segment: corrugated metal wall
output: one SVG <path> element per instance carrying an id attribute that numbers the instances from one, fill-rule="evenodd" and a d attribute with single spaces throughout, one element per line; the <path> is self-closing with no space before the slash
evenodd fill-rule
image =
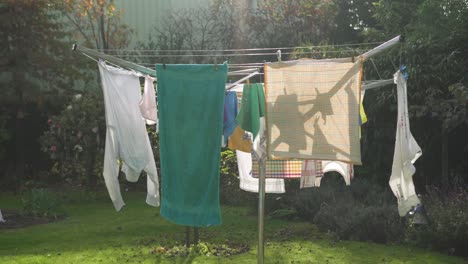
<path id="1" fill-rule="evenodd" d="M 130 26 L 134 31 L 134 39 L 131 45 L 135 45 L 137 41 L 145 41 L 148 39 L 148 35 L 153 31 L 153 28 L 158 26 L 165 14 L 167 14 L 173 10 L 182 9 L 190 9 L 209 5 L 213 0 L 116 0 L 115 2 L 117 9 L 123 9 L 122 22 Z"/>

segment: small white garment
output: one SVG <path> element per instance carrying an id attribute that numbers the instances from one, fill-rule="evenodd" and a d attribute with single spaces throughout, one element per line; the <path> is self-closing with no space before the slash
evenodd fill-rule
<path id="1" fill-rule="evenodd" d="M 345 181 L 345 182 L 348 187 L 351 183 L 351 181 L 354 176 L 353 165 L 351 164 L 338 161 L 322 161 L 322 169 L 323 173 L 331 172 L 333 171 L 337 172 L 342 176 Z M 317 177 L 315 181 L 316 186 L 319 187 L 320 185 L 321 179 L 324 177 Z"/>
<path id="2" fill-rule="evenodd" d="M 146 129 L 145 122 L 139 109 L 139 103 L 141 99 L 141 95 L 139 78 L 136 73 L 106 65 L 103 60 L 98 63 L 100 73 L 104 98 L 107 130 L 106 131 L 106 141 L 103 174 L 106 186 L 114 206 L 118 212 L 125 204 L 123 201 L 118 180 L 119 170 L 119 160 L 122 160 L 122 170 L 126 175 L 126 179 L 132 182 L 136 182 L 142 170 L 147 171 L 147 197 L 146 202 L 150 205 L 155 206 L 159 206 L 159 187 L 157 171 L 153 154 L 148 135 Z"/>
<path id="3" fill-rule="evenodd" d="M 415 191 L 415 188 L 412 177 L 416 170 L 413 164 L 422 154 L 422 150 L 412 135 L 410 130 L 410 126 L 408 114 L 407 97 L 407 86 L 406 81 L 401 72 L 397 71 L 394 76 L 394 81 L 397 85 L 398 110 L 398 114 L 396 134 L 396 138 L 392 169 L 392 173 L 390 177 L 389 184 L 398 201 L 398 210 L 400 216 L 404 216 L 414 207 L 421 203 Z"/>
<path id="4" fill-rule="evenodd" d="M 252 176 L 252 155 L 255 155 L 257 159 L 266 158 L 266 139 L 265 118 L 261 116 L 260 123 L 259 132 L 253 143 L 252 150 L 253 154 L 237 150 L 236 151 L 239 174 L 240 184 L 240 188 L 245 191 L 258 193 L 259 189 L 259 179 Z M 285 193 L 284 179 L 265 179 L 265 193 Z M 245 132 L 248 133 L 252 134 L 249 132 Z M 252 135 L 249 136 L 252 138 Z"/>
<path id="5" fill-rule="evenodd" d="M 339 173 L 343 178 L 347 186 L 349 186 L 354 176 L 354 169 L 352 164 L 342 162 L 338 161 L 329 161 L 312 160 L 308 161 L 304 161 L 301 179 L 300 188 L 320 187 L 321 181 L 325 173 L 334 171 Z M 316 168 L 315 162 L 321 162 L 321 171 Z"/>
<path id="6" fill-rule="evenodd" d="M 3 222 L 1 223 L 6 222 L 6 219 L 5 221 L 1 212 L 1 209 L 0 212 L 0 222 Z"/>
<path id="7" fill-rule="evenodd" d="M 300 182 L 300 188 L 319 187 L 317 186 L 316 185 L 316 178 L 319 177 L 323 177 L 323 174 L 321 160 L 305 160 L 302 162 L 302 166 Z"/>
<path id="8" fill-rule="evenodd" d="M 152 125 L 156 124 L 158 120 L 157 113 L 156 99 L 154 83 L 153 83 L 156 79 L 149 76 L 145 76 L 145 79 L 144 90 L 142 98 L 139 104 L 140 111 L 142 115 L 146 120 L 147 125 Z"/>

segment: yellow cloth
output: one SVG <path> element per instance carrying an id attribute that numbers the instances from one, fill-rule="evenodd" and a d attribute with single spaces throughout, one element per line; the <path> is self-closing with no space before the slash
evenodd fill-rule
<path id="1" fill-rule="evenodd" d="M 267 151 L 269 159 L 288 159 L 292 158 L 307 159 L 336 160 L 354 164 L 361 164 L 359 132 L 359 114 L 362 61 L 352 62 L 350 58 L 345 59 L 305 60 L 271 63 L 265 64 L 266 121 L 268 133 L 267 142 Z"/>
<path id="2" fill-rule="evenodd" d="M 364 109 L 363 104 L 363 102 L 362 104 L 364 98 L 365 90 L 362 90 L 361 93 L 360 111 L 360 125 L 362 125 L 366 123 L 368 121 L 367 116 Z M 359 138 L 361 138 L 361 127 L 359 127 Z"/>
<path id="3" fill-rule="evenodd" d="M 360 112 L 361 120 L 361 124 L 365 124 L 367 121 L 367 116 L 366 114 L 363 106 L 361 102 L 360 107 Z"/>
<path id="4" fill-rule="evenodd" d="M 233 150 L 237 150 L 245 152 L 251 153 L 252 149 L 251 139 L 249 138 L 244 138 L 244 135 L 245 131 L 243 130 L 238 126 L 237 126 L 234 131 L 229 138 L 228 143 L 228 148 L 232 149 Z"/>

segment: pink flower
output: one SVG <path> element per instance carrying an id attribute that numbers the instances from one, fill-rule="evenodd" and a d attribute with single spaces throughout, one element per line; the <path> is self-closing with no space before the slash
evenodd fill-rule
<path id="1" fill-rule="evenodd" d="M 55 145 L 54 145 L 50 147 L 50 150 L 54 152 L 55 152 L 57 148 L 56 147 Z"/>
<path id="2" fill-rule="evenodd" d="M 50 125 L 52 124 L 52 119 L 50 117 L 47 122 L 49 126 Z"/>

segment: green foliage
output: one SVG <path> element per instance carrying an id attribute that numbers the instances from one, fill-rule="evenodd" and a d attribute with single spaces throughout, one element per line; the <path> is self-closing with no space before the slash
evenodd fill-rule
<path id="1" fill-rule="evenodd" d="M 426 193 L 423 197 L 423 202 L 426 209 L 429 221 L 428 225 L 414 226 L 409 227 L 406 236 L 407 243 L 441 251 L 445 253 L 459 255 L 467 257 L 466 245 L 468 244 L 468 190 L 462 185 L 458 184 L 454 184 L 452 188 L 444 189 L 433 187 L 428 187 Z"/>
<path id="2" fill-rule="evenodd" d="M 394 205 L 381 205 L 365 206 L 353 200 L 342 200 L 327 204 L 323 204 L 319 211 L 314 217 L 313 222 L 323 230 L 329 230 L 336 234 L 341 239 L 363 241 L 370 241 L 383 243 L 390 242 L 398 242 L 399 238 L 404 230 L 404 223 L 399 217 Z"/>
<path id="3" fill-rule="evenodd" d="M 443 189 L 434 187 L 427 187 L 425 194 L 421 198 L 427 213 L 428 225 L 414 224 L 412 218 L 402 218 L 398 216 L 396 201 L 392 194 L 380 186 L 361 179 L 355 179 L 350 187 L 338 186 L 333 180 L 328 184 L 324 184 L 319 188 L 301 190 L 297 194 L 291 205 L 296 210 L 296 214 L 299 218 L 310 221 L 317 225 L 321 230 L 333 233 L 340 239 L 346 239 L 362 241 L 372 241 L 382 243 L 404 243 L 412 245 L 441 251 L 445 253 L 467 256 L 464 247 L 468 242 L 468 192 L 461 182 L 453 182 L 452 187 Z"/>
<path id="4" fill-rule="evenodd" d="M 467 159 L 465 158 L 468 144 L 467 138 L 460 135 L 466 134 L 468 119 L 467 112 L 466 95 L 468 64 L 467 56 L 468 52 L 467 38 L 468 20 L 468 7 L 465 0 L 427 0 L 407 1 L 401 0 L 389 1 L 374 1 L 373 14 L 374 23 L 362 34 L 368 42 L 391 38 L 400 34 L 405 35 L 405 41 L 394 48 L 378 55 L 369 63 L 365 63 L 365 78 L 370 79 L 382 79 L 391 78 L 393 73 L 397 70 L 400 64 L 405 64 L 409 73 L 408 82 L 408 99 L 411 128 L 413 134 L 423 150 L 423 155 L 416 164 L 417 170 L 414 179 L 417 186 L 436 184 L 448 182 L 447 175 L 456 174 L 466 177 Z M 363 158 L 366 163 L 372 164 L 371 174 L 380 178 L 378 182 L 385 184 L 388 179 L 382 172 L 390 170 L 390 166 L 381 162 L 390 159 L 393 150 L 396 113 L 396 91 L 391 88 L 383 88 L 376 92 L 366 93 L 365 105 L 369 121 L 364 127 L 362 140 L 363 144 Z M 447 152 L 439 151 L 445 147 L 449 150 Z M 446 165 L 442 164 L 444 160 L 448 161 Z M 446 167 L 450 171 L 443 171 Z M 444 141 L 444 137 L 449 139 Z"/>
<path id="5" fill-rule="evenodd" d="M 6 157 L 7 151 L 7 144 L 11 138 L 12 137 L 11 132 L 8 128 L 7 126 L 7 122 L 10 117 L 6 114 L 8 113 L 2 111 L 0 114 L 0 160 L 1 160 Z"/>
<path id="6" fill-rule="evenodd" d="M 231 205 L 242 205 L 251 204 L 256 198 L 255 194 L 249 193 L 239 189 L 239 178 L 237 164 L 237 158 L 234 151 L 227 148 L 223 148 L 221 152 L 220 180 L 220 200 L 222 204 Z"/>
<path id="7" fill-rule="evenodd" d="M 64 216 L 66 214 L 64 208 L 63 203 L 60 197 L 54 193 L 46 189 L 42 188 L 34 188 L 24 192 L 22 195 L 23 211 L 27 214 L 40 217 L 57 218 Z"/>
<path id="8" fill-rule="evenodd" d="M 292 46 L 307 42 L 317 42 L 330 39 L 331 34 L 335 29 L 336 23 L 334 23 L 335 17 L 337 13 L 337 7 L 333 1 L 302 0 L 298 1 L 277 0 L 265 1 L 260 4 L 258 9 L 251 13 L 249 18 L 250 34 L 251 38 L 250 41 L 251 45 L 258 47 L 277 47 Z"/>
<path id="9" fill-rule="evenodd" d="M 324 231 L 330 231 L 334 233 L 341 239 L 347 239 L 380 242 L 395 242 L 401 240 L 401 235 L 404 231 L 405 224 L 398 215 L 395 202 L 390 193 L 379 186 L 359 179 L 354 181 L 350 187 L 340 186 L 336 184 L 326 184 L 318 188 L 312 188 L 301 190 L 297 195 L 296 200 L 293 204 L 299 216 L 304 219 L 311 221 Z"/>
<path id="10" fill-rule="evenodd" d="M 60 115 L 49 118 L 48 123 L 49 128 L 40 139 L 42 151 L 48 154 L 53 163 L 50 173 L 53 180 L 64 181 L 70 183 L 95 185 L 97 178 L 101 179 L 102 165 L 104 155 L 105 137 L 105 118 L 103 102 L 101 94 L 93 93 L 87 93 L 83 95 L 79 94 L 75 96 L 68 106 Z"/>

